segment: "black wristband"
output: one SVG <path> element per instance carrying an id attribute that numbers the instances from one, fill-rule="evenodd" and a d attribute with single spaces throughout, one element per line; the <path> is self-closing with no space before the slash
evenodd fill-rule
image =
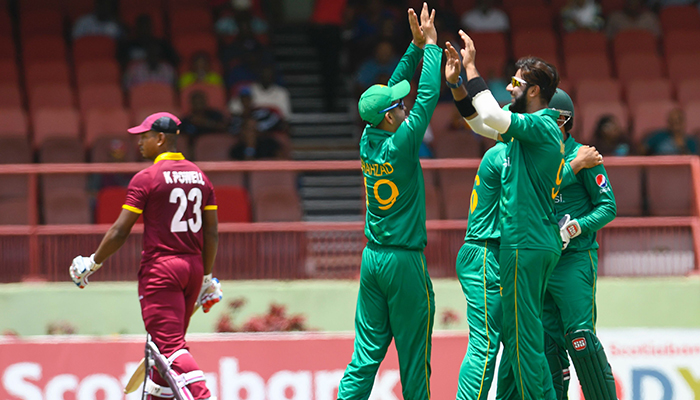
<path id="1" fill-rule="evenodd" d="M 484 79 L 480 77 L 475 77 L 477 78 L 470 79 L 467 83 L 466 87 L 470 97 L 474 98 L 477 94 L 485 90 L 489 90 Z"/>
<path id="2" fill-rule="evenodd" d="M 478 111 L 474 108 L 472 104 L 472 100 L 471 96 L 468 96 L 463 99 L 458 101 L 455 100 L 455 105 L 460 113 L 461 117 L 467 118 L 473 115 Z"/>

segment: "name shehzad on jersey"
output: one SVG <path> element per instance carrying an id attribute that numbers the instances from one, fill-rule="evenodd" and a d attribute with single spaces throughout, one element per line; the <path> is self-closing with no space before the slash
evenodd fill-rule
<path id="1" fill-rule="evenodd" d="M 163 175 L 166 183 L 169 184 L 179 183 L 182 184 L 194 184 L 205 185 L 202 173 L 198 171 L 163 171 Z"/>

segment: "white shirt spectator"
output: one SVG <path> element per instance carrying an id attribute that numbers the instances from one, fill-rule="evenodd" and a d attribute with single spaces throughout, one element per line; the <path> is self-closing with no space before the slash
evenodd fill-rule
<path id="1" fill-rule="evenodd" d="M 95 14 L 88 14 L 78 19 L 75 24 L 72 33 L 73 39 L 77 39 L 81 37 L 90 36 L 106 36 L 116 40 L 122 36 L 123 32 L 122 28 L 117 21 L 100 21 Z"/>
<path id="2" fill-rule="evenodd" d="M 261 84 L 256 82 L 250 85 L 250 95 L 254 107 L 264 107 L 278 110 L 284 119 L 288 119 L 291 114 L 291 104 L 289 91 L 285 88 L 273 83 L 266 88 Z M 234 97 L 229 104 L 229 109 L 232 114 L 240 114 L 243 110 L 239 97 Z"/>
<path id="3" fill-rule="evenodd" d="M 463 15 L 461 21 L 462 26 L 465 30 L 475 32 L 504 32 L 509 30 L 509 21 L 507 15 L 501 10 L 494 8 L 490 8 L 485 10 L 475 9 L 464 14 Z"/>

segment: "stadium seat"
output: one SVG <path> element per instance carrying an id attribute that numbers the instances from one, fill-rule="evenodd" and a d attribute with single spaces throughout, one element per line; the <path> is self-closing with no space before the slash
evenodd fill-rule
<path id="1" fill-rule="evenodd" d="M 66 47 L 65 42 L 62 36 L 46 35 L 38 35 L 27 38 L 23 38 L 22 49 L 22 58 L 26 66 L 27 65 L 34 62 L 51 61 L 66 61 Z"/>
<path id="2" fill-rule="evenodd" d="M 285 187 L 280 187 L 270 186 L 259 192 L 252 199 L 254 222 L 279 222 L 300 221 L 302 216 L 300 200 L 296 190 L 292 190 Z"/>
<path id="3" fill-rule="evenodd" d="M 190 33 L 190 34 L 179 36 L 173 40 L 175 49 L 183 60 L 189 60 L 192 56 L 194 54 L 198 52 L 206 52 L 212 58 L 216 58 L 218 51 L 218 45 L 215 37 L 213 33 Z"/>
<path id="4" fill-rule="evenodd" d="M 218 207 L 218 222 L 252 222 L 251 206 L 247 190 L 239 186 L 216 186 L 215 191 Z"/>
<path id="5" fill-rule="evenodd" d="M 45 35 L 62 36 L 64 32 L 63 25 L 63 17 L 60 11 L 48 9 L 42 9 L 29 12 L 20 13 L 20 19 L 19 24 L 21 37 L 26 38 L 38 35 Z"/>
<path id="6" fill-rule="evenodd" d="M 0 225 L 26 225 L 29 223 L 28 218 L 28 202 L 27 197 L 4 197 L 0 196 Z"/>
<path id="7" fill-rule="evenodd" d="M 85 163 L 85 149 L 82 142 L 78 138 L 66 137 L 54 137 L 45 140 L 40 147 L 39 152 L 39 161 L 42 163 Z"/>
<path id="8" fill-rule="evenodd" d="M 84 114 L 85 132 L 85 145 L 92 146 L 97 138 L 106 136 L 127 135 L 127 130 L 131 126 L 129 114 L 124 108 L 120 107 L 91 109 Z"/>
<path id="9" fill-rule="evenodd" d="M 632 30 L 625 30 L 618 33 L 613 39 L 613 54 L 619 57 L 624 54 L 646 53 L 655 54 L 658 52 L 658 41 L 655 35 L 647 30 L 634 29 Z"/>
<path id="10" fill-rule="evenodd" d="M 213 33 L 213 21 L 211 11 L 205 8 L 197 7 L 177 7 L 170 10 L 170 21 L 171 33 L 174 38 L 180 36 L 195 33 Z"/>
<path id="11" fill-rule="evenodd" d="M 558 65 L 557 46 L 557 42 L 556 37 L 552 31 L 548 30 L 535 30 L 531 31 L 514 31 L 513 36 L 513 54 L 516 59 L 530 55 L 540 57 L 551 63 Z"/>
<path id="12" fill-rule="evenodd" d="M 642 166 L 605 166 L 611 186 L 614 192 L 617 208 L 617 217 L 641 216 L 643 211 L 642 180 Z"/>
<path id="13" fill-rule="evenodd" d="M 651 100 L 673 100 L 673 93 L 672 86 L 669 80 L 665 79 L 646 79 L 644 80 L 636 80 L 628 82 L 625 89 L 627 102 L 630 109 L 633 113 L 639 104 Z"/>
<path id="14" fill-rule="evenodd" d="M 33 142 L 35 146 L 39 147 L 48 137 L 66 137 L 79 138 L 80 125 L 78 112 L 72 108 L 42 108 L 35 111 L 32 116 L 34 132 Z"/>
<path id="15" fill-rule="evenodd" d="M 481 76 L 488 80 L 492 76 L 497 77 L 502 75 L 505 65 L 508 59 L 506 56 L 502 55 L 480 54 L 476 60 L 477 68 Z"/>
<path id="16" fill-rule="evenodd" d="M 604 15 L 608 15 L 610 12 L 623 10 L 625 2 L 625 0 L 601 0 L 599 3 L 601 4 L 603 13 Z"/>
<path id="17" fill-rule="evenodd" d="M 434 140 L 433 144 L 436 158 L 480 158 L 482 154 L 481 142 L 480 137 L 470 131 L 444 134 Z"/>
<path id="18" fill-rule="evenodd" d="M 693 215 L 693 187 L 690 167 L 686 165 L 682 166 L 655 166 L 651 165 L 646 168 L 647 197 L 649 213 L 652 216 L 688 216 Z"/>
<path id="19" fill-rule="evenodd" d="M 683 80 L 677 83 L 676 90 L 678 100 L 681 105 L 685 105 L 696 101 L 700 101 L 700 76 L 695 78 Z"/>
<path id="20" fill-rule="evenodd" d="M 573 83 L 569 80 L 565 78 L 560 77 L 560 81 L 558 87 L 566 92 L 574 99 L 576 94 L 575 92 Z"/>
<path id="21" fill-rule="evenodd" d="M 437 189 L 434 185 L 425 184 L 425 193 L 426 215 L 426 220 L 438 220 L 442 219 L 441 214 L 440 200 Z"/>
<path id="22" fill-rule="evenodd" d="M 593 140 L 594 131 L 601 117 L 609 114 L 615 116 L 625 131 L 629 125 L 628 109 L 622 102 L 616 101 L 605 101 L 601 102 L 591 102 L 585 105 L 581 109 L 581 119 L 577 118 L 577 125 L 581 127 L 581 143 L 589 143 Z"/>
<path id="23" fill-rule="evenodd" d="M 0 36 L 12 37 L 13 33 L 13 28 L 12 19 L 8 13 L 5 6 L 0 9 Z M 0 2 L 0 5 L 2 5 L 2 2 Z"/>
<path id="24" fill-rule="evenodd" d="M 0 164 L 17 164 L 32 163 L 32 151 L 27 137 L 25 137 L 14 135 L 7 135 L 3 133 L 0 133 Z M 3 175 L 3 177 L 17 177 L 20 175 Z"/>
<path id="25" fill-rule="evenodd" d="M 254 171 L 249 173 L 249 183 L 250 195 L 254 204 L 257 200 L 258 196 L 272 188 L 278 188 L 284 191 L 297 192 L 297 173 L 293 171 Z"/>
<path id="26" fill-rule="evenodd" d="M 70 78 L 69 67 L 65 60 L 57 61 L 42 62 L 25 65 L 25 83 L 28 90 L 43 84 L 60 84 L 70 86 Z"/>
<path id="27" fill-rule="evenodd" d="M 636 54 L 628 54 L 620 56 L 616 58 L 617 73 L 618 79 L 624 83 L 634 80 L 641 80 L 658 79 L 664 77 L 665 73 L 661 59 L 657 54 L 645 53 L 638 53 Z"/>
<path id="28" fill-rule="evenodd" d="M 226 98 L 226 93 L 224 87 L 220 86 L 205 84 L 192 84 L 183 89 L 180 97 L 181 111 L 183 115 L 188 115 L 190 112 L 190 103 L 189 98 L 191 94 L 196 91 L 201 91 L 205 93 L 207 98 L 207 103 L 210 108 L 216 109 L 224 114 L 228 114 L 228 110 Z"/>
<path id="29" fill-rule="evenodd" d="M 28 177 L 25 175 L 0 175 L 0 225 L 10 224 L 15 225 L 28 223 L 27 203 L 28 189 Z M 32 151 L 27 138 L 12 135 L 10 136 L 0 136 L 0 164 L 23 164 L 32 162 Z M 0 126 L 3 124 L 0 119 Z"/>
<path id="30" fill-rule="evenodd" d="M 519 5 L 511 8 L 507 11 L 508 13 L 511 31 L 513 31 L 547 29 L 548 30 L 553 29 L 553 24 L 552 13 L 549 7 L 545 5 Z M 519 4 L 525 3 L 524 1 Z"/>
<path id="31" fill-rule="evenodd" d="M 454 105 L 454 102 L 439 102 L 434 111 L 430 123 L 430 127 L 433 133 L 435 140 L 437 140 L 444 135 L 467 130 L 466 123 L 460 121 L 459 124 L 462 129 L 455 131 L 453 124 L 458 120 L 462 120 L 462 118 Z"/>
<path id="32" fill-rule="evenodd" d="M 698 77 L 698 70 L 697 66 L 700 65 L 700 53 L 696 53 L 692 54 L 680 54 L 668 57 L 667 59 L 669 76 L 672 81 L 677 87 L 681 81 L 688 79 L 694 79 Z"/>
<path id="33" fill-rule="evenodd" d="M 576 83 L 584 79 L 607 79 L 611 78 L 611 68 L 609 59 L 606 54 L 573 54 L 565 59 L 566 71 L 566 77 L 570 80 Z"/>
<path id="34" fill-rule="evenodd" d="M 687 131 L 694 135 L 698 135 L 700 132 L 700 99 L 696 99 L 696 100 L 688 103 L 683 106 L 683 109 L 685 113 L 686 121 L 686 127 Z"/>
<path id="35" fill-rule="evenodd" d="M 114 40 L 105 36 L 85 36 L 74 41 L 73 46 L 73 60 L 76 65 L 86 61 L 107 60 L 114 60 L 116 56 L 116 44 Z"/>
<path id="36" fill-rule="evenodd" d="M 122 109 L 124 106 L 123 94 L 120 86 L 115 84 L 95 84 L 81 87 L 78 92 L 80 109 L 81 113 L 84 115 L 91 110 L 98 109 L 102 110 L 115 109 Z"/>
<path id="37" fill-rule="evenodd" d="M 17 64 L 14 58 L 9 60 L 8 59 L 4 59 L 0 55 L 0 84 L 11 83 L 15 85 L 19 83 L 19 77 Z M 0 48 L 0 53 L 2 50 Z"/>
<path id="38" fill-rule="evenodd" d="M 28 138 L 28 126 L 27 115 L 21 107 L 15 106 L 16 107 L 0 108 L 0 135 L 5 136 L 16 136 L 24 138 Z M 1 96 L 5 96 L 4 87 L 0 87 Z"/>
<path id="39" fill-rule="evenodd" d="M 114 151 L 123 152 L 123 162 L 135 162 L 143 160 L 138 151 L 137 140 L 137 136 L 129 136 L 123 133 L 110 135 L 104 135 L 94 138 L 90 151 L 90 161 L 97 163 L 116 162 L 113 155 Z"/>
<path id="40" fill-rule="evenodd" d="M 122 6 L 121 16 L 122 14 L 122 20 L 125 24 L 133 29 L 137 19 L 141 15 L 145 14 L 150 17 L 154 36 L 161 38 L 165 37 L 165 31 L 161 6 L 141 6 L 137 8 L 125 8 Z"/>
<path id="41" fill-rule="evenodd" d="M 0 83 L 0 108 L 22 108 L 23 104 L 20 90 L 18 84 L 15 82 L 11 82 L 7 83 Z"/>
<path id="42" fill-rule="evenodd" d="M 89 197 L 85 191 L 77 191 L 72 190 L 57 190 L 44 194 L 43 202 L 44 222 L 49 225 L 60 224 L 91 224 Z"/>
<path id="43" fill-rule="evenodd" d="M 644 139 L 644 137 L 655 130 L 661 129 L 667 127 L 667 118 L 670 111 L 678 106 L 674 101 L 668 100 L 653 100 L 639 103 L 635 109 L 630 111 L 633 117 L 633 139 L 638 142 Z"/>
<path id="44" fill-rule="evenodd" d="M 132 110 L 137 110 L 141 108 L 159 109 L 159 111 L 168 110 L 175 108 L 175 93 L 173 87 L 170 85 L 159 83 L 145 83 L 134 87 L 129 90 L 129 103 Z"/>
<path id="45" fill-rule="evenodd" d="M 575 97 L 577 105 L 581 107 L 589 103 L 599 101 L 622 101 L 622 84 L 616 79 L 609 78 L 607 79 L 586 79 L 578 81 L 576 86 Z"/>
<path id="46" fill-rule="evenodd" d="M 475 46 L 478 46 L 481 50 L 479 55 L 480 57 L 485 55 L 500 56 L 504 58 L 507 58 L 509 51 L 507 39 L 505 34 L 500 32 L 472 32 L 468 34 L 474 42 Z"/>
<path id="47" fill-rule="evenodd" d="M 43 84 L 29 89 L 29 107 L 31 113 L 40 108 L 53 107 L 71 107 L 75 104 L 73 91 L 68 84 Z"/>
<path id="48" fill-rule="evenodd" d="M 662 29 L 665 34 L 675 30 L 695 30 L 700 29 L 700 13 L 695 6 L 688 5 L 686 6 L 670 6 L 662 8 L 659 13 L 659 18 Z"/>
<path id="49" fill-rule="evenodd" d="M 664 54 L 668 57 L 680 54 L 689 54 L 696 53 L 698 48 L 700 48 L 700 30 L 695 30 L 689 31 L 681 30 L 679 31 L 672 31 L 665 34 L 663 40 L 664 50 Z"/>
<path id="50" fill-rule="evenodd" d="M 73 22 L 83 15 L 91 13 L 94 9 L 94 1 L 90 0 L 71 0 L 64 3 L 66 13 L 69 19 Z"/>
<path id="51" fill-rule="evenodd" d="M 208 134 L 199 136 L 195 141 L 194 150 L 194 157 L 196 161 L 230 161 L 230 150 L 236 141 L 236 137 L 227 133 L 218 133 L 216 134 Z"/>
<path id="52" fill-rule="evenodd" d="M 87 61 L 76 65 L 76 81 L 78 89 L 80 89 L 88 85 L 95 84 L 120 84 L 121 73 L 116 60 L 97 60 L 95 61 Z"/>
<path id="53" fill-rule="evenodd" d="M 572 32 L 563 35 L 563 45 L 564 57 L 567 58 L 572 55 L 579 54 L 597 54 L 607 55 L 607 37 L 601 32 L 582 30 Z"/>
<path id="54" fill-rule="evenodd" d="M 477 171 L 474 169 L 464 169 L 454 170 L 442 169 L 438 172 L 440 180 L 441 196 L 443 203 L 444 215 L 446 219 L 467 219 L 469 212 L 469 201 L 473 187 L 475 175 Z"/>
<path id="55" fill-rule="evenodd" d="M 101 189 L 97 194 L 95 208 L 95 224 L 113 224 L 117 219 L 122 210 L 122 206 L 125 202 L 127 191 L 126 187 L 113 186 Z"/>
<path id="56" fill-rule="evenodd" d="M 16 49 L 13 40 L 11 36 L 0 36 L 0 60 L 7 61 L 16 62 Z"/>

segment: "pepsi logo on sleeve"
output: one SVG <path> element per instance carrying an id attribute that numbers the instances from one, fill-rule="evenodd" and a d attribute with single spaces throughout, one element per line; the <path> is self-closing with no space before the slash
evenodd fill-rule
<path id="1" fill-rule="evenodd" d="M 595 179 L 596 179 L 596 184 L 601 188 L 600 193 L 603 193 L 609 191 L 609 184 L 607 179 L 605 175 L 601 174 L 598 174 Z"/>

